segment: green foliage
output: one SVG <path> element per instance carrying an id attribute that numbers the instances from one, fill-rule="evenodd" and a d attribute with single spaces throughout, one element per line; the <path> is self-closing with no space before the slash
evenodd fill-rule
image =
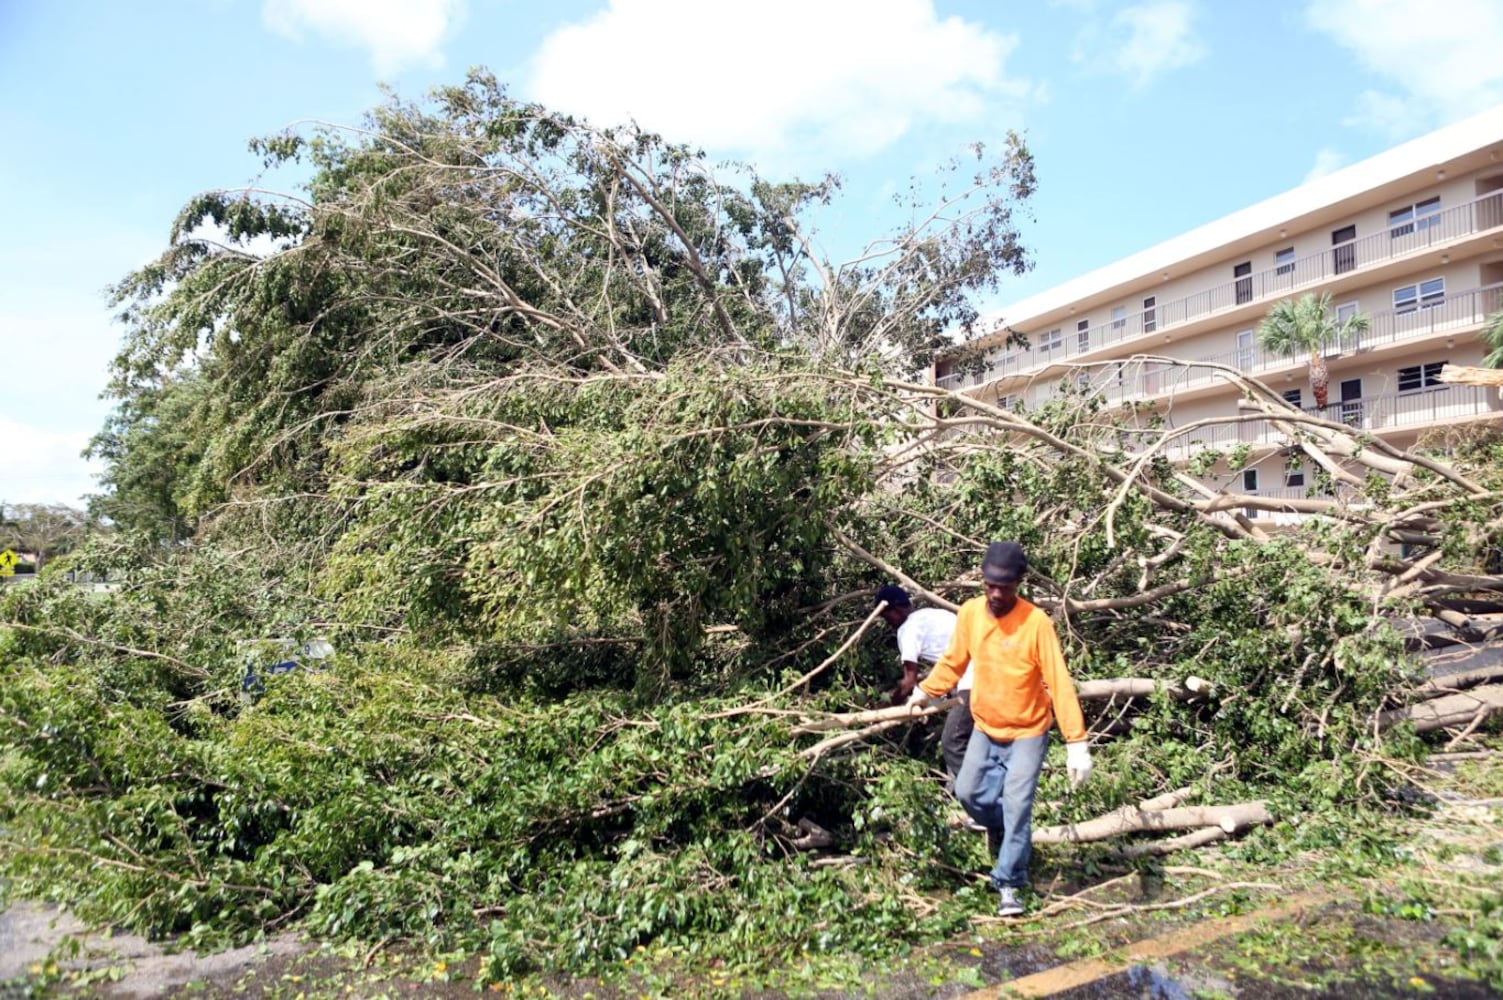
<path id="1" fill-rule="evenodd" d="M 1456 949 L 1461 955 L 1470 971 L 1495 991 L 1503 990 L 1503 896 L 1493 895 L 1482 902 L 1479 913 L 1469 926 L 1459 927 L 1449 932 L 1444 939 L 1446 944 Z"/>
<path id="2" fill-rule="evenodd" d="M 293 913 L 322 934 L 490 943 L 493 976 L 539 968 L 583 969 L 624 957 L 643 941 L 692 944 L 719 954 L 790 954 L 814 942 L 817 949 L 889 948 L 937 925 L 916 918 L 895 896 L 870 895 L 870 875 L 792 868 L 776 831 L 810 809 L 835 818 L 861 810 L 860 840 L 895 877 L 907 867 L 875 833 L 900 828 L 946 856 L 947 831 L 934 821 L 941 792 L 900 755 L 891 773 L 863 758 L 810 775 L 794 756 L 784 727 L 761 717 L 714 719 L 715 702 L 665 702 L 623 724 L 629 696 L 595 694 L 524 707 L 458 689 L 441 658 L 370 646 L 362 662 L 342 655 L 329 670 L 272 675 L 254 701 L 238 696 L 227 674 L 185 700 L 176 674 L 145 661 L 32 640 L 8 657 L 0 709 L 7 838 L 0 860 L 13 892 L 54 897 L 67 892 L 75 865 L 93 870 L 80 913 L 156 934 L 181 933 L 200 946 L 247 937 Z M 12 599 L 11 612 L 128 617 L 133 608 L 94 604 L 69 608 L 71 595 L 34 588 Z M 857 774 L 875 766 L 882 780 L 863 791 Z M 46 663 L 63 649 L 77 664 Z"/>
<path id="3" fill-rule="evenodd" d="M 1324 292 L 1319 295 L 1308 294 L 1297 300 L 1283 300 L 1273 306 L 1258 328 L 1260 345 L 1266 350 L 1292 358 L 1317 355 L 1351 334 L 1360 333 L 1368 329 L 1369 319 L 1359 314 L 1338 321 L 1332 308 L 1330 293 Z"/>
<path id="4" fill-rule="evenodd" d="M 1032 188 L 1031 158 L 1017 141 L 977 165 L 942 229 L 904 231 L 864 264 L 836 268 L 812 257 L 800 214 L 832 198 L 834 183 L 720 182 L 697 153 L 632 130 L 599 130 L 511 99 L 479 73 L 419 106 L 392 100 L 359 132 L 274 137 L 255 146 L 271 165 L 303 160 L 313 176 L 303 197 L 209 193 L 184 208 L 167 252 L 116 289 L 129 328 L 112 384 L 120 405 L 93 445 L 109 470 L 97 510 L 121 526 L 70 556 L 75 567 L 126 581 L 120 592 L 88 595 L 56 578 L 0 593 L 0 870 L 10 892 L 73 901 L 86 916 L 205 946 L 296 922 L 323 935 L 485 949 L 488 977 L 607 967 L 650 945 L 772 969 L 808 951 L 880 956 L 953 931 L 981 903 L 967 872 L 982 862 L 932 766 L 934 726 L 902 726 L 814 757 L 787 718 L 872 707 L 895 658 L 877 634 L 803 686 L 793 685 L 841 646 L 888 575 L 849 540 L 952 599 L 970 597 L 980 543 L 1009 536 L 1029 547 L 1031 596 L 1052 603 L 1075 677 L 1205 678 L 1214 694 L 1198 701 L 1150 698 L 1097 751 L 1097 779 L 1070 795 L 1054 748 L 1034 814 L 1041 825 L 1075 820 L 1189 784 L 1211 802 L 1258 797 L 1310 826 L 1251 837 L 1237 849 L 1270 859 L 1331 831 L 1335 812 L 1384 805 L 1393 773 L 1373 761 L 1418 753 L 1412 733 L 1374 733 L 1372 717 L 1412 675 L 1399 638 L 1376 608 L 1366 575 L 1379 528 L 1314 521 L 1271 542 L 1231 541 L 1223 524 L 1184 505 L 1186 486 L 1162 458 L 1121 481 L 1118 413 L 1075 391 L 1006 424 L 933 433 L 914 415 L 932 403 L 892 376 L 921 369 L 944 329 L 975 319 L 969 294 L 1026 265 L 1011 213 Z M 325 666 L 241 681 L 255 650 L 327 635 L 340 652 Z M 793 844 L 802 818 L 830 831 L 851 864 L 818 864 Z M 1452 518 L 1472 526 L 1498 521 L 1481 500 Z M 1150 564 L 1173 587 L 1142 603 Z M 1390 502 L 1377 481 L 1361 500 Z"/>
<path id="5" fill-rule="evenodd" d="M 1487 322 L 1482 331 L 1482 340 L 1489 350 L 1483 361 L 1483 366 L 1491 368 L 1503 368 L 1503 309 L 1489 317 Z"/>

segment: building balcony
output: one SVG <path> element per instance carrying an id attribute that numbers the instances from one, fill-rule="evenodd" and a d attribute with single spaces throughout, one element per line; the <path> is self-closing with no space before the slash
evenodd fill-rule
<path id="1" fill-rule="evenodd" d="M 1503 282 L 1451 294 L 1442 301 L 1424 306 L 1367 314 L 1369 328 L 1328 346 L 1325 356 L 1328 360 L 1382 349 L 1389 346 L 1429 339 L 1439 334 L 1462 334 L 1478 327 L 1503 307 Z M 1220 364 L 1256 378 L 1306 364 L 1304 360 L 1267 352 L 1255 345 L 1185 360 L 1191 364 L 1174 365 L 1148 362 L 1090 376 L 1090 385 L 1102 393 L 1108 402 L 1143 401 L 1171 394 L 1179 395 L 1215 387 L 1221 380 L 1221 374 L 1211 367 L 1194 367 L 1195 363 Z"/>
<path id="2" fill-rule="evenodd" d="M 1017 375 L 1027 375 L 1066 360 L 1081 361 L 1110 348 L 1111 355 L 1121 355 L 1125 349 L 1146 353 L 1151 344 L 1132 342 L 1169 335 L 1199 321 L 1314 290 L 1348 274 L 1356 277 L 1390 263 L 1445 248 L 1503 225 L 1503 189 L 1459 205 L 1276 266 L 1155 307 L 1114 319 L 1088 330 L 1027 331 L 1033 343 L 1026 349 L 994 349 L 985 355 L 980 371 L 948 374 L 936 379 L 939 386 L 958 390 Z"/>
<path id="3" fill-rule="evenodd" d="M 1491 387 L 1446 384 L 1404 392 L 1377 395 L 1332 403 L 1323 408 L 1307 407 L 1302 412 L 1347 425 L 1356 431 L 1379 434 L 1402 430 L 1417 430 L 1471 420 L 1503 417 L 1503 401 Z M 1171 438 L 1156 451 L 1171 461 L 1180 462 L 1205 449 L 1229 450 L 1244 445 L 1256 450 L 1285 448 L 1294 442 L 1267 419 L 1250 419 L 1245 422 L 1207 425 Z M 1140 453 L 1174 428 L 1146 431 L 1123 431 L 1120 437 L 1127 454 Z"/>

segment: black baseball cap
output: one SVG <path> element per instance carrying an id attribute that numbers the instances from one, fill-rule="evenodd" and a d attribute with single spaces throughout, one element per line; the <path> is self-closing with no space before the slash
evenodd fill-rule
<path id="1" fill-rule="evenodd" d="M 1021 544 L 1015 541 L 995 541 L 989 544 L 981 564 L 982 577 L 987 582 L 1001 584 L 1017 583 L 1027 571 L 1028 562 Z"/>

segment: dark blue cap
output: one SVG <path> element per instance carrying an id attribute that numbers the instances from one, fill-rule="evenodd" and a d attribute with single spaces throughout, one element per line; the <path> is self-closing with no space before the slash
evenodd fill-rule
<path id="1" fill-rule="evenodd" d="M 990 543 L 982 561 L 981 568 L 983 579 L 987 582 L 1001 584 L 1015 583 L 1022 579 L 1028 567 L 1028 562 L 1021 544 L 1015 541 L 999 541 Z"/>

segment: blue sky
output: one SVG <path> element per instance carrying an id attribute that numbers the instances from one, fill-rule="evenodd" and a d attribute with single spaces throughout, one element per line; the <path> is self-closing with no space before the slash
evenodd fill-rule
<path id="1" fill-rule="evenodd" d="M 1258 4 L 1203 0 L 973 0 L 142 0 L 0 0 L 0 372 L 0 501 L 73 503 L 95 487 L 80 451 L 109 411 L 100 394 L 122 331 L 112 323 L 103 289 L 162 249 L 176 210 L 198 190 L 255 183 L 259 166 L 246 141 L 310 118 L 350 124 L 379 100 L 383 80 L 409 98 L 484 64 L 521 96 L 608 124 L 628 118 L 713 154 L 753 162 L 768 176 L 838 171 L 847 182 L 842 206 L 827 219 L 827 245 L 836 257 L 884 233 L 889 193 L 971 142 L 1022 130 L 1035 156 L 1040 184 L 1025 231 L 1037 268 L 1006 284 L 999 302 L 1015 301 L 1503 100 L 1503 4 L 1491 0 L 1268 0 Z"/>

